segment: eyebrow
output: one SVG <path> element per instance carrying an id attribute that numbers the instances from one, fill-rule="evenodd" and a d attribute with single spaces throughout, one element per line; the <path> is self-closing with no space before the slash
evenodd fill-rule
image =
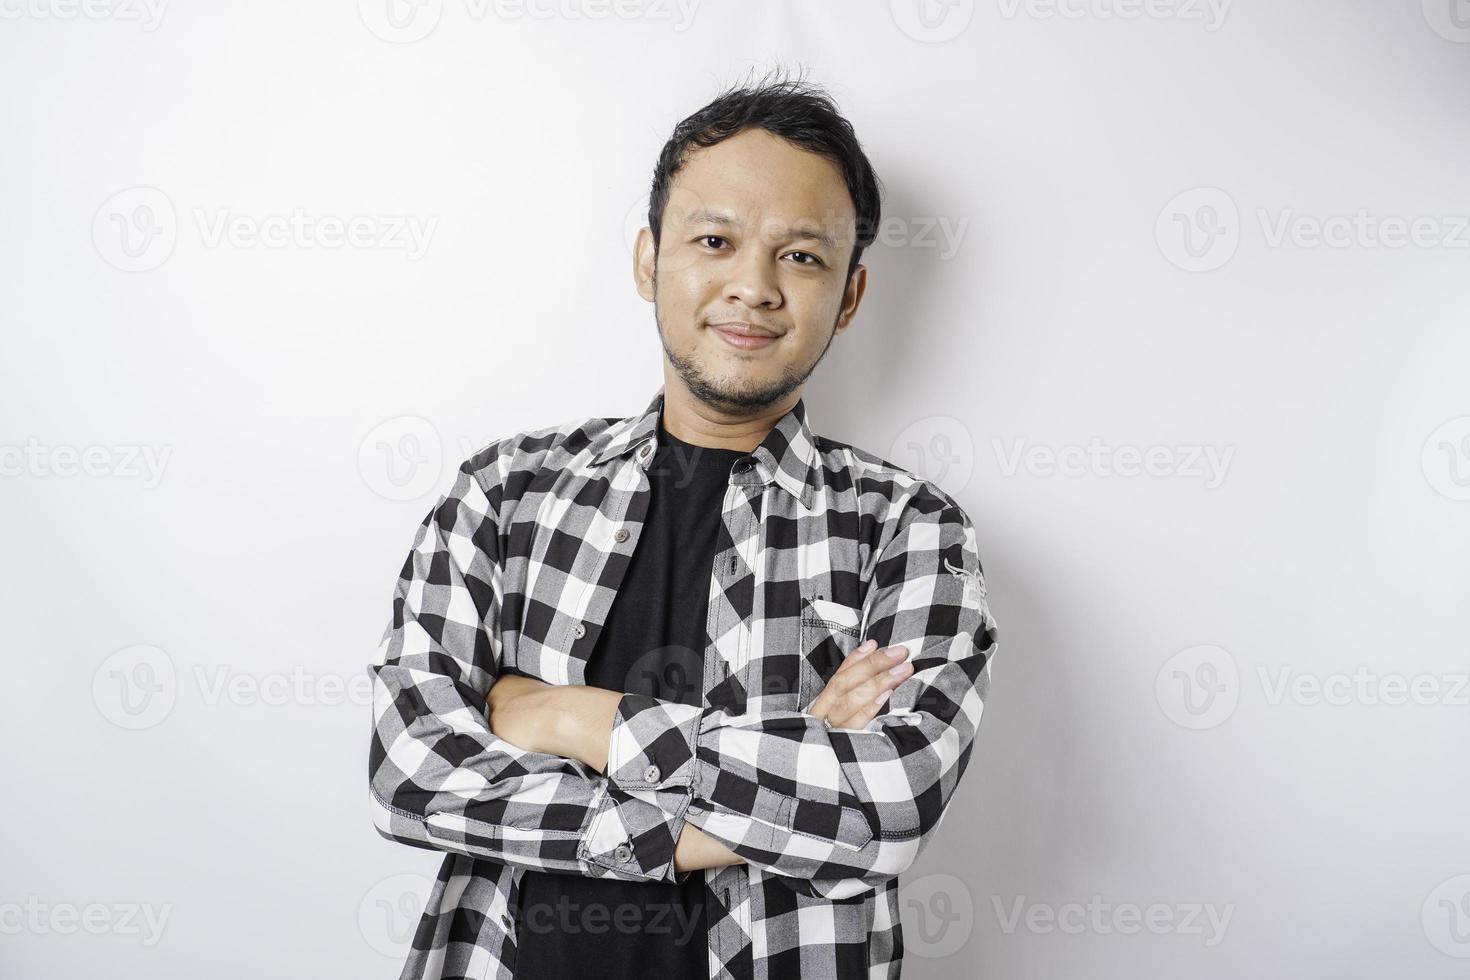
<path id="1" fill-rule="evenodd" d="M 702 224 L 712 224 L 722 227 L 727 227 L 739 230 L 743 227 L 741 222 L 725 212 L 708 209 L 701 209 L 691 213 L 685 222 L 687 227 Z M 793 240 L 809 240 L 814 241 L 834 251 L 838 251 L 838 245 L 835 239 L 823 231 L 820 227 L 806 223 L 802 223 L 793 228 Z"/>

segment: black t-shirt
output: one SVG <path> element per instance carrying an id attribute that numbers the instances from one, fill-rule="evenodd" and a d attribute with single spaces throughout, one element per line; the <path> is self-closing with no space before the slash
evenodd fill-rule
<path id="1" fill-rule="evenodd" d="M 734 462 L 747 455 L 744 451 L 696 446 L 675 438 L 665 430 L 660 415 L 657 450 L 647 469 L 651 487 L 649 510 L 629 566 L 589 660 L 586 685 L 691 704 L 701 704 L 708 596 L 724 498 Z M 690 874 L 683 883 L 627 881 L 527 870 L 518 897 L 516 977 L 520 980 L 551 980 L 596 976 L 598 980 L 708 980 L 706 892 L 703 873 Z"/>

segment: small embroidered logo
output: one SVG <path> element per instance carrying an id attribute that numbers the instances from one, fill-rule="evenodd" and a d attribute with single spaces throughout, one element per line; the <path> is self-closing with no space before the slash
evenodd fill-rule
<path id="1" fill-rule="evenodd" d="M 978 570 L 972 573 L 962 567 L 956 567 L 946 557 L 943 564 L 947 570 L 963 580 L 966 593 L 977 600 L 985 598 L 986 592 L 982 575 Z"/>

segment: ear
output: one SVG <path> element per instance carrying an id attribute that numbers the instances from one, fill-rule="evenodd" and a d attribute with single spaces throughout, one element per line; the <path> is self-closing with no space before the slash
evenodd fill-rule
<path id="1" fill-rule="evenodd" d="M 651 231 L 646 225 L 637 232 L 634 248 L 634 265 L 635 287 L 639 295 L 648 302 L 653 302 L 655 298 L 656 278 L 656 252 Z"/>
<path id="2" fill-rule="evenodd" d="M 843 303 L 834 328 L 834 334 L 840 334 L 851 324 L 861 303 L 866 287 L 866 267 L 861 264 L 855 267 L 844 291 Z"/>

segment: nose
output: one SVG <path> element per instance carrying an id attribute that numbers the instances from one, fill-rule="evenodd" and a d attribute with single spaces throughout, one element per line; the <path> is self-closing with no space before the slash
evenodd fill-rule
<path id="1" fill-rule="evenodd" d="M 738 301 L 748 307 L 773 309 L 780 308 L 782 297 L 777 280 L 776 259 L 757 246 L 749 245 L 737 253 L 737 259 L 730 267 L 730 276 L 726 284 L 724 298 L 728 301 Z"/>

